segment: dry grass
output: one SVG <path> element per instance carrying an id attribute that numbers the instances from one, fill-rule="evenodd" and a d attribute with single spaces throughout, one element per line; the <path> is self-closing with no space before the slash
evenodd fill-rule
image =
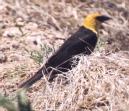
<path id="1" fill-rule="evenodd" d="M 44 110 L 69 111 L 76 111 L 90 110 L 97 111 L 101 110 L 106 111 L 112 111 L 110 110 L 116 111 L 120 110 L 123 111 L 127 111 L 129 106 L 128 102 L 129 102 L 128 98 L 129 98 L 128 94 L 129 86 L 128 87 L 129 81 L 128 82 L 129 77 L 128 73 L 129 73 L 128 67 L 129 61 L 129 53 L 127 52 L 120 52 L 122 53 L 113 54 L 110 56 L 101 55 L 97 55 L 95 54 L 89 57 L 86 57 L 82 56 L 79 65 L 67 74 L 67 83 L 63 83 L 63 81 L 56 80 L 51 84 L 45 83 L 41 83 L 37 85 L 30 91 L 34 92 L 28 95 L 34 98 L 30 98 L 33 103 L 33 107 L 38 108 L 35 110 L 46 109 Z M 127 56 L 126 60 L 125 56 Z M 124 65 L 122 64 L 120 63 L 124 63 Z M 45 81 L 44 78 L 43 81 Z M 39 86 L 38 88 L 36 87 Z"/>
<path id="2" fill-rule="evenodd" d="M 28 92 L 28 95 L 35 111 L 128 111 L 129 107 L 129 39 L 129 4 L 128 0 L 113 0 L 115 1 L 107 0 L 102 0 L 104 1 L 96 0 L 97 1 L 91 0 L 47 0 L 49 1 L 43 0 L 0 0 L 0 50 L 4 53 L 7 58 L 7 61 L 3 63 L 0 63 L 0 91 L 3 95 L 8 96 L 12 99 L 15 99 L 15 94 L 17 90 L 17 86 L 21 81 L 25 80 L 31 76 L 40 66 L 40 64 L 44 63 L 47 59 L 64 41 L 70 35 L 81 25 L 83 19 L 88 13 L 97 11 L 101 11 L 102 13 L 110 15 L 113 19 L 100 31 L 100 36 L 98 45 L 94 53 L 90 56 L 80 56 L 81 59 L 77 67 L 67 73 L 67 79 L 64 79 L 63 75 L 60 75 L 60 77 L 56 78 L 54 82 L 48 83 L 45 78 L 44 78 L 33 86 Z M 43 59 L 40 57 L 43 56 Z"/>

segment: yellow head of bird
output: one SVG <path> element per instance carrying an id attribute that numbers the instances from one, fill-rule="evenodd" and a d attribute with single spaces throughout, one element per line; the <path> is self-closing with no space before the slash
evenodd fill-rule
<path id="1" fill-rule="evenodd" d="M 91 30 L 96 33 L 97 33 L 99 27 L 101 23 L 106 21 L 112 18 L 109 17 L 101 14 L 102 13 L 97 12 L 95 13 L 89 14 L 84 20 L 83 25 L 84 27 Z"/>

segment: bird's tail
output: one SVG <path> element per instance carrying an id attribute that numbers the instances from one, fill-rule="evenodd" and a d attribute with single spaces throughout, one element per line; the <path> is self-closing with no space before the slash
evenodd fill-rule
<path id="1" fill-rule="evenodd" d="M 29 79 L 20 85 L 19 88 L 28 88 L 34 84 L 36 82 L 42 78 L 44 74 L 44 71 L 47 70 L 43 67 L 37 71 L 34 76 L 33 76 Z"/>

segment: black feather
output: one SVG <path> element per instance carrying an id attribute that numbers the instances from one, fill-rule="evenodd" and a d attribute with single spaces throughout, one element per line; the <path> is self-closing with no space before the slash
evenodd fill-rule
<path id="1" fill-rule="evenodd" d="M 80 27 L 78 31 L 69 38 L 68 38 L 54 55 L 50 57 L 44 66 L 36 72 L 34 76 L 33 76 L 28 80 L 21 85 L 20 87 L 29 87 L 37 81 L 43 77 L 43 74 L 47 75 L 51 73 L 51 75 L 49 81 L 53 80 L 54 77 L 61 72 L 66 72 L 71 69 L 72 69 L 72 61 L 74 56 L 82 53 L 88 55 L 92 53 L 96 45 L 97 41 L 97 37 L 95 33 L 88 29 L 87 30 L 84 26 Z"/>

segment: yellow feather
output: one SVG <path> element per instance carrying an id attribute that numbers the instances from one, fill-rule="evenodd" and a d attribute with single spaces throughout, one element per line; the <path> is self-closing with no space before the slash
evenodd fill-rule
<path id="1" fill-rule="evenodd" d="M 96 19 L 95 20 L 96 17 L 102 15 L 99 13 L 94 13 L 90 14 L 84 19 L 83 26 L 86 28 L 91 30 L 97 34 L 97 24 L 98 26 Z"/>

